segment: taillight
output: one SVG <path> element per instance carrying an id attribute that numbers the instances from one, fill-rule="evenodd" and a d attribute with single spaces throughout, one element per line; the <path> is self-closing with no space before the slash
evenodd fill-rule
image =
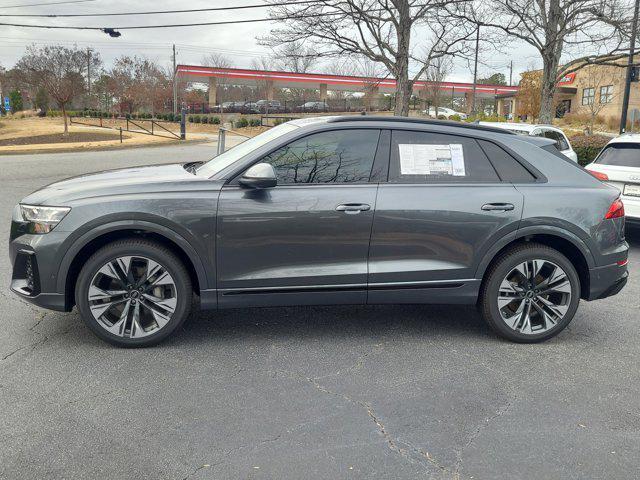
<path id="1" fill-rule="evenodd" d="M 609 179 L 608 175 L 604 173 L 592 170 L 587 170 L 590 174 L 596 178 L 601 181 L 608 181 Z"/>
<path id="2" fill-rule="evenodd" d="M 605 219 L 610 219 L 624 217 L 625 213 L 624 209 L 624 205 L 621 199 L 617 198 L 610 206 L 608 211 L 605 216 Z"/>

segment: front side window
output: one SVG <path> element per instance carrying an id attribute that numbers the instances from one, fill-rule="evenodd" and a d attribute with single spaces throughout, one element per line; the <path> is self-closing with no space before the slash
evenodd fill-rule
<path id="1" fill-rule="evenodd" d="M 389 173 L 389 181 L 395 183 L 440 183 L 499 182 L 500 178 L 475 139 L 453 135 L 427 132 L 405 131 L 393 131 L 392 140 L 391 161 Z"/>
<path id="2" fill-rule="evenodd" d="M 610 85 L 606 86 L 601 86 L 600 89 L 600 103 L 602 104 L 611 103 L 613 99 L 613 85 Z"/>
<path id="3" fill-rule="evenodd" d="M 595 92 L 595 88 L 589 87 L 590 88 L 585 88 L 583 89 L 582 100 L 582 105 L 592 105 L 594 102 Z"/>
<path id="4" fill-rule="evenodd" d="M 335 183 L 361 183 L 368 182 L 370 177 L 380 134 L 379 130 L 361 129 L 327 131 L 310 135 L 292 142 L 265 157 L 262 161 L 272 165 L 276 173 L 278 184 L 312 184 Z"/>

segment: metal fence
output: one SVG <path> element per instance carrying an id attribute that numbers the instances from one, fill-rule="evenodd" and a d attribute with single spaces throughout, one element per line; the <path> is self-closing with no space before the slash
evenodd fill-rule
<path id="1" fill-rule="evenodd" d="M 186 139 L 186 123 L 183 114 L 182 119 L 179 124 L 180 128 L 179 132 L 172 131 L 161 123 L 171 123 L 169 122 L 161 122 L 154 119 L 138 119 L 134 120 L 126 117 L 120 117 L 108 118 L 84 116 L 70 116 L 70 123 L 75 124 L 123 131 L 158 136 L 168 138 L 174 138 L 182 140 Z"/>

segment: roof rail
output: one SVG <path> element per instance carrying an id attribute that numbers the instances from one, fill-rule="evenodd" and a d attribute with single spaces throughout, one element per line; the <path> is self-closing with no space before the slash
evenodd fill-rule
<path id="1" fill-rule="evenodd" d="M 381 121 L 401 123 L 413 123 L 429 125 L 444 126 L 469 129 L 478 130 L 511 135 L 515 135 L 515 133 L 504 129 L 472 123 L 464 123 L 453 121 L 430 119 L 422 119 L 413 117 L 397 116 L 365 115 L 354 115 L 352 116 L 340 116 L 329 119 L 327 123 L 353 122 L 374 121 Z"/>

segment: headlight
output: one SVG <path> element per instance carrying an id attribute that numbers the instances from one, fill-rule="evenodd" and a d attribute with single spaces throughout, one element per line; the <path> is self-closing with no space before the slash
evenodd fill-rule
<path id="1" fill-rule="evenodd" d="M 60 207 L 38 206 L 20 204 L 20 209 L 23 220 L 29 224 L 29 232 L 31 233 L 40 234 L 49 233 L 68 213 L 71 209 L 70 207 Z"/>

